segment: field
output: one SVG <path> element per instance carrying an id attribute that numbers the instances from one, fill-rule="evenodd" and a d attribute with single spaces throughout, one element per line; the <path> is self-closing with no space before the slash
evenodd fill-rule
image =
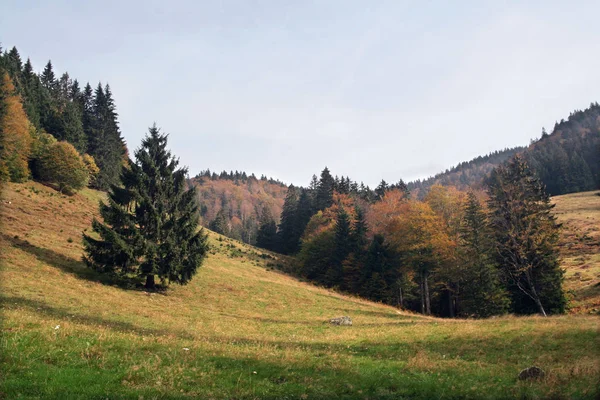
<path id="1" fill-rule="evenodd" d="M 598 317 L 594 315 L 568 315 L 556 317 L 505 317 L 479 321 L 427 318 L 311 286 L 278 272 L 272 267 L 286 261 L 251 247 L 211 234 L 211 255 L 189 286 L 171 288 L 165 293 L 149 293 L 136 289 L 125 289 L 87 270 L 81 261 L 81 232 L 88 228 L 102 194 L 89 189 L 69 198 L 33 182 L 24 184 L 7 184 L 2 193 L 0 247 L 2 320 L 0 346 L 0 396 L 9 399 L 184 399 L 189 398 L 272 399 L 374 399 L 597 398 L 600 374 Z M 569 289 L 586 311 L 596 306 L 585 307 L 587 288 L 597 281 L 598 258 L 574 250 L 567 260 Z M 536 364 L 548 373 L 541 381 L 518 381 L 519 370 Z M 327 319 L 348 314 L 355 324 L 350 327 L 328 325 Z M 565 203 L 558 197 L 557 210 L 565 222 L 577 219 L 565 211 Z M 597 212 L 582 206 L 581 221 L 598 217 Z M 593 282 L 574 278 L 576 272 L 590 274 Z M 587 202 L 574 196 L 573 202 Z M 586 257 L 581 265 L 576 257 Z"/>

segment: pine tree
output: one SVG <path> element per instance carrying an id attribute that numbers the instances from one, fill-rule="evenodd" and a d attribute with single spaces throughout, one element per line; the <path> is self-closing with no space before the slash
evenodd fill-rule
<path id="1" fill-rule="evenodd" d="M 57 87 L 56 77 L 53 71 L 53 67 L 51 61 L 49 60 L 44 69 L 41 75 L 41 82 L 44 87 L 49 91 L 51 95 L 53 95 Z"/>
<path id="2" fill-rule="evenodd" d="M 485 317 L 505 313 L 508 306 L 508 300 L 507 295 L 501 284 L 499 277 L 499 272 L 494 259 L 492 235 L 485 213 L 473 192 L 468 192 L 460 233 L 459 256 L 464 272 L 464 278 L 461 283 L 460 314 L 467 316 Z"/>
<path id="3" fill-rule="evenodd" d="M 497 262 L 502 268 L 512 299 L 514 311 L 520 313 L 532 313 L 536 311 L 545 316 L 548 313 L 561 313 L 565 311 L 566 301 L 562 288 L 563 272 L 559 266 L 558 253 L 559 224 L 551 213 L 553 206 L 539 179 L 534 175 L 522 157 L 517 155 L 507 165 L 496 168 L 492 173 L 488 182 L 490 221 L 495 241 Z"/>
<path id="4" fill-rule="evenodd" d="M 334 243 L 332 261 L 327 271 L 325 282 L 328 286 L 332 286 L 341 285 L 343 281 L 343 263 L 350 253 L 352 249 L 352 245 L 350 236 L 351 232 L 351 227 L 349 215 L 342 206 L 340 206 L 336 217 Z"/>
<path id="5" fill-rule="evenodd" d="M 333 196 L 335 185 L 335 181 L 329 171 L 327 167 L 325 167 L 321 174 L 320 180 L 318 186 L 315 201 L 315 205 L 317 210 L 323 210 L 329 207 L 333 204 Z"/>
<path id="6" fill-rule="evenodd" d="M 119 130 L 114 102 L 112 98 L 112 94 L 108 85 L 103 88 L 100 83 L 95 91 L 93 105 L 93 117 L 92 124 L 88 139 L 88 153 L 92 155 L 96 161 L 99 168 L 100 172 L 95 182 L 95 187 L 103 190 L 107 189 L 118 181 L 119 174 L 125 153 L 125 146 Z"/>
<path id="7" fill-rule="evenodd" d="M 269 207 L 265 205 L 262 210 L 260 218 L 260 226 L 257 234 L 256 241 L 256 246 L 269 250 L 274 250 L 276 242 L 277 227 Z"/>
<path id="8" fill-rule="evenodd" d="M 294 185 L 290 185 L 285 199 L 281 215 L 281 219 L 278 231 L 278 240 L 279 252 L 286 254 L 291 254 L 296 252 L 298 248 L 297 219 L 298 191 Z"/>
<path id="9" fill-rule="evenodd" d="M 101 204 L 100 212 L 104 222 L 93 221 L 93 230 L 100 236 L 99 240 L 84 234 L 85 260 L 88 266 L 100 272 L 135 273 L 146 280 L 145 287 L 151 289 L 155 287 L 155 276 L 159 277 L 163 284 L 171 282 L 182 284 L 188 283 L 204 260 L 207 250 L 207 237 L 202 230 L 198 230 L 198 211 L 195 188 L 186 189 L 186 168 L 178 168 L 178 162 L 167 149 L 167 135 L 162 134 L 154 125 L 142 142 L 141 146 L 135 153 L 135 162 L 129 161 L 130 168 L 123 167 L 120 179 L 121 186 L 111 185 L 108 204 Z"/>

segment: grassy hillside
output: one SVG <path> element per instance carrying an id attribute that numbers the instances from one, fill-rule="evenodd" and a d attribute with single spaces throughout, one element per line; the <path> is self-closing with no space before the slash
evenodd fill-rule
<path id="1" fill-rule="evenodd" d="M 2 321 L 0 398 L 88 399 L 93 398 L 169 399 L 190 398 L 286 398 L 293 399 L 342 398 L 378 399 L 391 398 L 596 398 L 600 366 L 592 345 L 599 342 L 598 317 L 581 315 L 519 318 L 509 317 L 478 321 L 425 318 L 310 286 L 269 268 L 286 260 L 212 234 L 210 258 L 189 286 L 171 288 L 165 295 L 121 288 L 87 270 L 81 262 L 80 234 L 89 224 L 102 193 L 86 190 L 70 199 L 31 181 L 23 185 L 10 184 L 4 189 L 0 210 L 1 232 L 0 243 Z M 546 370 L 549 376 L 541 382 L 518 382 L 518 370 L 536 364 Z M 352 327 L 330 326 L 326 319 L 347 314 L 355 320 Z"/>
<path id="2" fill-rule="evenodd" d="M 600 191 L 577 193 L 554 197 L 552 201 L 556 204 L 555 211 L 559 222 L 563 224 L 563 230 L 561 240 L 561 247 L 562 265 L 566 269 L 565 282 L 565 287 L 571 299 L 571 312 L 587 312 L 599 314 L 600 310 Z"/>

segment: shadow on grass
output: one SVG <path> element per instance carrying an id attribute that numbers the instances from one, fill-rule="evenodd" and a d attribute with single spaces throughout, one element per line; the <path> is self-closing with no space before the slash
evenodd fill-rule
<path id="1" fill-rule="evenodd" d="M 12 237 L 5 234 L 0 234 L 0 237 L 5 240 L 13 246 L 34 256 L 40 261 L 60 270 L 74 275 L 81 279 L 119 287 L 123 289 L 145 291 L 146 290 L 138 278 L 133 277 L 104 274 L 100 274 L 88 268 L 83 261 L 79 261 L 49 249 L 40 247 L 18 237 Z M 156 292 L 164 292 L 163 288 L 157 287 Z"/>
<path id="2" fill-rule="evenodd" d="M 82 314 L 63 308 L 58 307 L 54 307 L 45 302 L 16 296 L 8 296 L 4 297 L 0 296 L 0 303 L 3 309 L 9 308 L 15 306 L 27 308 L 31 310 L 59 320 L 65 320 L 88 325 L 104 326 L 116 331 L 124 333 L 133 333 L 139 335 L 170 336 L 174 336 L 188 340 L 194 340 L 195 337 L 186 332 L 169 330 L 170 329 L 144 328 L 128 322 L 118 321 L 107 319 L 97 316 Z"/>

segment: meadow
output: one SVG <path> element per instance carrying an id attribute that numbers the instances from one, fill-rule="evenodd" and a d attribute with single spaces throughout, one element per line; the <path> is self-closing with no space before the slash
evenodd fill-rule
<path id="1" fill-rule="evenodd" d="M 594 249 L 600 211 L 593 207 L 599 197 L 557 197 L 557 214 L 565 226 L 564 249 L 584 235 L 585 253 L 570 246 L 565 263 L 568 289 L 577 308 L 571 314 L 546 318 L 509 316 L 484 320 L 454 320 L 425 317 L 319 288 L 286 275 L 277 269 L 289 260 L 211 233 L 211 253 L 196 277 L 186 287 L 174 286 L 163 293 L 150 293 L 97 275 L 82 264 L 81 233 L 88 228 L 103 194 L 87 189 L 69 198 L 34 182 L 4 186 L 0 207 L 0 296 L 2 317 L 0 344 L 0 396 L 9 399 L 330 399 L 399 399 L 598 398 L 600 371 L 598 347 L 600 337 L 597 312 L 599 261 Z M 518 371 L 536 364 L 548 373 L 542 381 L 518 381 Z M 344 315 L 352 317 L 354 326 L 332 326 L 327 319 Z M 582 203 L 577 213 L 571 212 L 573 202 Z"/>

